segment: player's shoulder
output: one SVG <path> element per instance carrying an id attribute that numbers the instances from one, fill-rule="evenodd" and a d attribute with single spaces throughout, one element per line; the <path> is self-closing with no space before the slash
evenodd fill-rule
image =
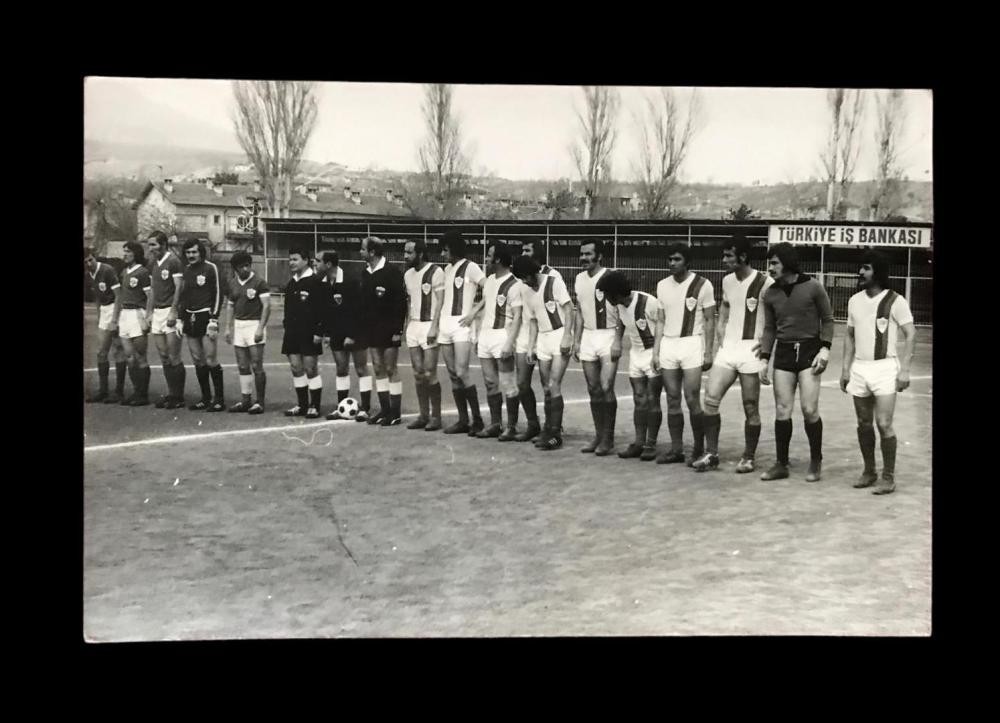
<path id="1" fill-rule="evenodd" d="M 731 286 L 739 283 L 736 276 L 735 272 L 731 272 L 724 275 L 721 282 L 723 287 Z"/>

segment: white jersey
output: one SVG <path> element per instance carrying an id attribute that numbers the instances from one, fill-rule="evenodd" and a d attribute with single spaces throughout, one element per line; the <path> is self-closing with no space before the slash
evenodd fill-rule
<path id="1" fill-rule="evenodd" d="M 654 344 L 655 323 L 661 306 L 655 297 L 644 292 L 634 291 L 633 300 L 628 306 L 618 305 L 618 311 L 626 333 L 634 349 L 651 349 Z"/>
<path id="2" fill-rule="evenodd" d="M 509 272 L 499 280 L 494 273 L 487 277 L 484 286 L 483 297 L 485 302 L 482 329 L 504 329 L 513 319 L 514 309 L 522 306 L 522 300 L 521 293 L 524 285 Z"/>
<path id="3" fill-rule="evenodd" d="M 874 297 L 870 297 L 864 290 L 853 295 L 849 300 L 847 325 L 854 328 L 855 350 L 855 359 L 867 361 L 898 357 L 896 348 L 898 327 L 913 322 L 913 317 L 907 301 L 904 297 L 891 290 L 884 290 Z"/>
<path id="4" fill-rule="evenodd" d="M 454 316 L 459 317 L 466 316 L 473 308 L 476 292 L 476 288 L 485 276 L 479 266 L 474 262 L 468 259 L 464 259 L 455 264 L 447 264 L 444 270 L 444 280 L 445 289 L 441 317 Z"/>
<path id="5" fill-rule="evenodd" d="M 432 303 L 433 295 L 444 288 L 445 280 L 444 271 L 435 264 L 427 264 L 425 268 L 418 270 L 409 267 L 404 274 L 404 283 L 408 297 L 409 319 L 413 321 L 432 321 Z"/>
<path id="6" fill-rule="evenodd" d="M 540 270 L 540 274 L 546 275 L 553 276 L 561 280 L 563 280 L 562 274 L 555 268 L 551 267 L 546 264 L 542 264 Z"/>
<path id="7" fill-rule="evenodd" d="M 764 329 L 763 294 L 775 282 L 769 275 L 756 270 L 741 282 L 734 273 L 727 274 L 722 281 L 723 301 L 729 305 L 729 313 L 722 343 L 723 346 L 732 346 L 748 340 L 759 341 Z"/>
<path id="8" fill-rule="evenodd" d="M 713 286 L 706 278 L 691 272 L 683 282 L 677 283 L 672 275 L 658 282 L 656 289 L 656 296 L 665 312 L 664 338 L 673 338 L 702 335 L 704 327 L 703 310 L 715 306 Z"/>
<path id="9" fill-rule="evenodd" d="M 556 275 L 540 276 L 540 286 L 537 292 L 526 284 L 521 284 L 521 291 L 524 319 L 522 323 L 522 329 L 527 327 L 529 319 L 533 318 L 537 321 L 539 333 L 565 328 L 566 320 L 563 315 L 561 306 L 572 300 L 562 279 Z"/>
<path id="10" fill-rule="evenodd" d="M 598 273 L 591 277 L 587 271 L 580 272 L 575 278 L 575 289 L 577 304 L 583 319 L 583 326 L 584 330 L 609 329 L 615 329 L 618 323 L 618 308 L 606 299 L 604 293 L 596 289 L 597 283 L 608 270 L 603 267 Z"/>

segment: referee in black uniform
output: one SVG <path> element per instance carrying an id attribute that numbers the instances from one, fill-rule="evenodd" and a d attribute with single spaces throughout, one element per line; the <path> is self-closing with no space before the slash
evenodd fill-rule
<path id="1" fill-rule="evenodd" d="M 322 279 L 313 272 L 309 250 L 296 247 L 289 250 L 289 263 L 292 274 L 285 289 L 284 335 L 281 353 L 287 356 L 290 364 L 297 401 L 296 405 L 284 412 L 285 416 L 304 416 L 311 419 L 319 418 L 322 390 L 322 379 L 318 370 L 318 358 L 322 353 L 322 303 L 324 292 Z"/>
<path id="2" fill-rule="evenodd" d="M 373 363 L 380 406 L 379 412 L 369 418 L 368 423 L 389 426 L 399 425 L 401 419 L 401 403 L 402 385 L 397 367 L 398 350 L 400 346 L 406 311 L 406 297 L 402 271 L 387 262 L 383 241 L 376 237 L 367 237 L 361 243 L 361 257 L 367 264 L 362 276 L 362 316 Z"/>

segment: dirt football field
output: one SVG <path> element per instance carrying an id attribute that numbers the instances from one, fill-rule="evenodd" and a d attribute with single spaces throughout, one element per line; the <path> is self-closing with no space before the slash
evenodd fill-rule
<path id="1" fill-rule="evenodd" d="M 281 307 L 272 314 L 266 351 L 268 382 L 267 412 L 259 416 L 84 404 L 84 636 L 88 642 L 265 638 L 736 635 L 928 635 L 931 631 L 931 332 L 919 329 L 911 388 L 897 397 L 895 424 L 898 439 L 897 492 L 881 497 L 851 487 L 861 470 L 852 400 L 838 389 L 844 326 L 839 324 L 819 406 L 825 426 L 823 480 L 807 484 L 808 447 L 799 409 L 795 408 L 791 479 L 763 483 L 758 475 L 774 461 L 773 388 L 761 390 L 762 431 L 755 474 L 736 475 L 733 470 L 743 448 L 743 413 L 737 384 L 723 400 L 720 470 L 699 474 L 684 466 L 580 454 L 593 430 L 580 363 L 572 362 L 564 380 L 566 444 L 561 451 L 540 452 L 532 445 L 405 430 L 417 407 L 408 353 L 401 348 L 404 426 L 384 428 L 362 424 L 285 418 L 281 412 L 295 402 L 290 373 L 281 352 Z M 619 405 L 615 439 L 619 451 L 633 438 L 632 400 L 623 357 L 616 383 Z M 84 385 L 96 388 L 96 312 L 85 307 Z M 233 349 L 222 343 L 227 404 L 240 398 Z M 332 354 L 323 357 L 324 414 L 336 401 Z M 456 418 L 446 370 L 440 362 L 445 426 Z M 153 399 L 163 392 L 164 382 L 156 351 L 151 349 Z M 186 348 L 188 403 L 194 401 L 196 382 Z M 474 370 L 484 415 L 487 409 L 478 365 Z M 665 423 L 660 434 L 660 450 L 669 438 Z"/>

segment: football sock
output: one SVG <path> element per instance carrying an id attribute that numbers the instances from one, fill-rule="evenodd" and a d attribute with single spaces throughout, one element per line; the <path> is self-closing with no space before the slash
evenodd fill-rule
<path id="1" fill-rule="evenodd" d="M 257 402 L 263 406 L 264 405 L 265 395 L 267 376 L 265 371 L 262 370 L 258 372 L 254 371 L 254 379 L 257 398 Z"/>
<path id="2" fill-rule="evenodd" d="M 391 413 L 394 418 L 401 418 L 402 382 L 390 382 L 389 386 L 390 402 L 390 409 Z"/>
<path id="3" fill-rule="evenodd" d="M 635 430 L 635 442 L 640 445 L 644 445 L 646 440 L 648 425 L 648 418 L 649 412 L 639 404 L 636 404 L 633 413 L 633 419 Z"/>
<path id="4" fill-rule="evenodd" d="M 615 398 L 605 402 L 605 417 L 604 422 L 606 426 L 605 430 L 608 443 L 613 445 L 617 411 L 618 404 Z"/>
<path id="5" fill-rule="evenodd" d="M 823 426 L 822 419 L 820 418 L 813 423 L 805 422 L 805 430 L 808 438 L 810 450 L 810 458 L 812 462 L 820 462 L 822 459 L 822 444 Z"/>
<path id="6" fill-rule="evenodd" d="M 507 421 L 508 427 L 514 428 L 518 422 L 520 401 L 519 395 L 506 397 L 507 417 Z"/>
<path id="7" fill-rule="evenodd" d="M 893 436 L 888 438 L 884 437 L 881 438 L 881 448 L 883 460 L 883 475 L 892 475 L 894 474 L 897 445 L 897 437 Z"/>
<path id="8" fill-rule="evenodd" d="M 209 378 L 210 376 L 209 368 L 205 365 L 196 365 L 196 374 L 201 393 L 202 401 L 209 401 L 211 398 L 211 390 Z"/>
<path id="9" fill-rule="evenodd" d="M 525 411 L 526 418 L 529 422 L 533 422 L 537 424 L 538 420 L 537 409 L 537 400 L 533 388 L 529 387 L 528 390 L 520 395 L 521 403 Z"/>
<path id="10" fill-rule="evenodd" d="M 599 437 L 601 428 L 601 421 L 602 417 L 601 413 L 603 408 L 603 402 L 591 399 L 590 404 L 590 409 L 592 416 L 592 420 L 594 425 L 595 435 Z"/>
<path id="11" fill-rule="evenodd" d="M 298 376 L 293 375 L 293 387 L 294 387 L 297 399 L 297 406 L 304 410 L 308 408 L 308 380 L 304 373 Z"/>
<path id="12" fill-rule="evenodd" d="M 240 389 L 242 400 L 245 404 L 249 404 L 251 401 L 254 388 L 254 378 L 252 374 L 245 374 L 241 373 L 239 376 Z"/>
<path id="13" fill-rule="evenodd" d="M 482 420 L 480 406 L 477 389 L 475 385 L 465 386 L 465 398 L 469 408 L 469 413 L 472 419 L 473 424 L 482 424 Z"/>
<path id="14" fill-rule="evenodd" d="M 703 426 L 705 438 L 705 445 L 706 451 L 716 455 L 718 454 L 719 437 L 721 426 L 721 414 L 705 414 L 703 418 Z"/>
<path id="15" fill-rule="evenodd" d="M 650 445 L 655 445 L 662 422 L 662 410 L 658 408 L 647 412 L 647 432 L 646 443 Z"/>
<path id="16" fill-rule="evenodd" d="M 369 374 L 359 378 L 360 409 L 366 411 L 370 411 L 372 384 L 372 378 Z"/>
<path id="17" fill-rule="evenodd" d="M 870 425 L 866 426 L 859 425 L 857 428 L 857 435 L 864 463 L 864 473 L 876 473 L 875 448 L 875 431 L 874 427 Z M 883 438 L 883 452 L 885 447 L 885 438 Z"/>
<path id="18" fill-rule="evenodd" d="M 774 426 L 776 446 L 776 455 L 778 464 L 785 466 L 789 466 L 789 448 L 792 435 L 793 427 L 791 419 L 785 420 L 775 420 Z"/>
<path id="19" fill-rule="evenodd" d="M 99 390 L 102 395 L 106 395 L 108 393 L 109 385 L 109 381 L 110 363 L 105 361 L 106 362 L 98 362 Z"/>
<path id="20" fill-rule="evenodd" d="M 377 394 L 380 406 L 380 413 L 384 415 L 390 414 L 390 401 L 389 382 L 387 378 L 376 378 L 375 382 Z"/>
<path id="21" fill-rule="evenodd" d="M 418 399 L 419 415 L 421 419 L 427 419 L 429 415 L 429 406 L 428 389 L 423 380 L 424 379 L 416 379 L 415 381 L 416 391 Z"/>
<path id="22" fill-rule="evenodd" d="M 561 396 L 553 396 L 550 401 L 551 413 L 550 433 L 554 436 L 560 438 L 564 405 L 563 397 Z"/>
<path id="23" fill-rule="evenodd" d="M 490 415 L 490 422 L 491 426 L 500 424 L 502 420 L 501 417 L 503 402 L 503 396 L 499 393 L 494 394 L 488 394 L 487 399 Z"/>
<path id="24" fill-rule="evenodd" d="M 693 452 L 696 456 L 700 456 L 704 451 L 705 430 L 704 429 L 704 412 L 692 413 L 688 412 L 692 429 L 693 439 Z"/>
<path id="25" fill-rule="evenodd" d="M 223 369 L 221 365 L 217 365 L 210 368 L 210 372 L 211 380 L 215 390 L 215 398 L 220 401 L 224 399 L 223 376 Z"/>
<path id="26" fill-rule="evenodd" d="M 337 403 L 339 403 L 349 396 L 350 388 L 350 375 L 336 376 Z"/>
<path id="27" fill-rule="evenodd" d="M 676 452 L 683 451 L 683 446 L 684 417 L 683 413 L 667 413 L 667 424 L 671 441 L 671 450 Z"/>
<path id="28" fill-rule="evenodd" d="M 308 378 L 308 387 L 309 407 L 319 410 L 321 406 L 323 382 L 321 374 Z"/>
<path id="29" fill-rule="evenodd" d="M 127 366 L 125 362 L 118 362 L 115 364 L 116 380 L 116 394 L 120 397 L 124 395 L 125 381 L 127 370 Z"/>
<path id="30" fill-rule="evenodd" d="M 466 405 L 466 387 L 459 388 L 453 387 L 452 390 L 454 399 L 459 417 L 459 422 L 467 424 L 469 420 Z"/>
<path id="31" fill-rule="evenodd" d="M 754 425 L 745 420 L 744 430 L 745 436 L 745 444 L 744 457 L 748 459 L 754 459 L 759 440 L 762 426 L 759 424 Z"/>
<path id="32" fill-rule="evenodd" d="M 440 419 L 441 415 L 441 385 L 435 378 L 434 382 L 426 387 L 430 403 L 430 417 L 436 419 Z"/>

